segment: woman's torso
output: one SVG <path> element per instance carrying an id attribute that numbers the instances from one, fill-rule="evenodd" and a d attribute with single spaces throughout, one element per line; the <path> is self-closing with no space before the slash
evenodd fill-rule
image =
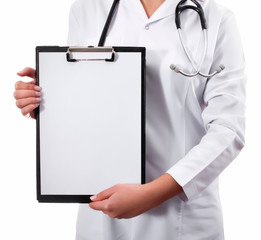
<path id="1" fill-rule="evenodd" d="M 139 0 L 121 0 L 115 14 L 105 42 L 105 46 L 139 46 L 146 47 L 146 177 L 148 182 L 158 177 L 164 173 L 183 157 L 192 147 L 198 144 L 205 132 L 204 126 L 201 117 L 203 107 L 202 96 L 206 82 L 203 77 L 187 78 L 177 74 L 168 67 L 173 63 L 180 65 L 187 71 L 192 71 L 191 66 L 185 55 L 181 46 L 175 24 L 175 8 L 178 2 L 177 0 L 166 0 L 149 20 Z M 111 219 L 107 216 L 89 209 L 88 205 L 80 205 L 77 226 L 77 240 L 95 239 L 100 240 L 190 240 L 223 240 L 223 228 L 221 208 L 219 200 L 218 187 L 218 180 L 215 180 L 212 184 L 193 200 L 185 202 L 179 196 L 171 199 L 160 206 L 132 219 L 126 220 Z M 72 9 L 77 21 L 71 23 L 74 29 L 69 36 L 69 44 L 81 46 L 97 45 L 108 13 L 113 0 L 80 0 L 75 3 Z M 201 56 L 203 45 L 200 23 L 196 14 L 192 12 L 187 12 L 182 15 L 182 20 L 186 43 L 194 58 L 198 61 Z M 210 29 L 207 59 L 203 65 L 203 71 L 207 72 L 211 66 L 212 62 L 208 60 L 213 58 L 215 43 L 218 30 L 222 15 L 215 3 L 206 1 L 203 5 L 208 23 L 213 25 Z M 195 21 L 198 23 L 195 28 Z"/>

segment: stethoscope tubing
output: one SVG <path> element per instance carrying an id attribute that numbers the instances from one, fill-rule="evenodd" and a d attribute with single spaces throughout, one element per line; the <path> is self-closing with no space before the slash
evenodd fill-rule
<path id="1" fill-rule="evenodd" d="M 189 60 L 192 66 L 196 72 L 194 73 L 189 74 L 182 71 L 183 75 L 186 74 L 188 76 L 192 77 L 197 75 L 198 74 L 203 74 L 200 71 L 201 68 L 203 63 L 206 56 L 207 48 L 207 36 L 206 29 L 202 29 L 204 41 L 204 50 L 199 64 L 197 68 L 196 66 L 186 47 L 184 43 L 181 28 L 179 29 L 178 30 L 180 41 L 187 57 Z"/>
<path id="2" fill-rule="evenodd" d="M 203 54 L 201 58 L 200 63 L 197 68 L 187 49 L 184 43 L 181 29 L 178 29 L 178 30 L 180 41 L 184 50 L 184 51 L 192 66 L 196 72 L 192 73 L 187 73 L 177 67 L 172 64 L 171 67 L 171 69 L 177 71 L 175 72 L 180 73 L 183 75 L 187 77 L 193 77 L 197 75 L 199 75 L 203 77 L 212 77 L 219 73 L 220 72 L 225 68 L 224 65 L 220 65 L 218 69 L 211 74 L 205 74 L 200 71 L 201 68 L 205 58 L 206 57 L 207 47 L 208 42 L 207 41 L 207 34 L 206 29 L 202 29 L 204 41 L 204 49 Z"/>
<path id="3" fill-rule="evenodd" d="M 225 67 L 222 63 L 213 73 L 209 74 L 206 74 L 201 72 L 202 65 L 206 57 L 207 51 L 208 42 L 207 33 L 207 26 L 204 14 L 204 12 L 200 4 L 195 0 L 190 0 L 197 6 L 188 5 L 184 5 L 187 0 L 181 0 L 178 4 L 176 8 L 175 15 L 175 21 L 180 41 L 183 49 L 191 65 L 195 71 L 196 72 L 190 73 L 188 73 L 182 70 L 177 66 L 173 64 L 170 65 L 170 68 L 176 72 L 181 74 L 187 77 L 194 77 L 198 75 L 199 75 L 206 78 L 210 78 L 221 72 L 221 71 L 225 69 Z M 193 59 L 189 53 L 188 49 L 184 43 L 182 31 L 181 24 L 180 16 L 182 12 L 190 9 L 196 11 L 198 14 L 200 19 L 202 30 L 204 42 L 203 53 L 200 61 L 198 66 L 196 66 Z"/>
<path id="4" fill-rule="evenodd" d="M 221 64 L 213 73 L 209 74 L 205 74 L 200 71 L 201 68 L 206 57 L 207 51 L 208 42 L 207 39 L 207 27 L 206 20 L 204 14 L 204 12 L 200 4 L 195 0 L 190 0 L 196 5 L 184 5 L 187 0 L 181 0 L 178 4 L 175 11 L 175 21 L 179 36 L 182 47 L 191 65 L 195 71 L 196 72 L 190 73 L 188 73 L 184 71 L 172 63 L 169 67 L 176 72 L 181 74 L 187 77 L 194 77 L 198 75 L 199 75 L 203 77 L 210 78 L 221 72 L 221 71 L 225 69 L 225 66 Z M 189 52 L 185 44 L 184 44 L 180 17 L 181 13 L 186 10 L 193 10 L 197 12 L 199 16 L 201 24 L 203 34 L 204 42 L 203 53 L 202 57 L 198 66 L 196 66 L 193 59 L 189 53 Z M 101 35 L 98 45 L 100 47 L 104 46 L 105 41 L 110 24 L 117 6 L 120 0 L 114 0 Z"/>

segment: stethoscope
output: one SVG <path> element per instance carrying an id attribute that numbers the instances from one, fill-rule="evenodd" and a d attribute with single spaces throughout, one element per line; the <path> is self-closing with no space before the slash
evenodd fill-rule
<path id="1" fill-rule="evenodd" d="M 179 36 L 180 41 L 183 49 L 190 63 L 194 70 L 194 72 L 190 73 L 188 73 L 180 69 L 177 65 L 172 64 L 171 63 L 170 68 L 176 72 L 181 74 L 187 77 L 193 77 L 199 75 L 203 77 L 210 78 L 221 72 L 221 71 L 225 69 L 225 67 L 222 63 L 213 73 L 209 74 L 205 74 L 201 72 L 202 65 L 206 57 L 207 51 L 207 47 L 208 43 L 207 38 L 207 27 L 206 20 L 204 14 L 204 12 L 200 4 L 195 0 L 190 0 L 196 5 L 185 5 L 186 0 L 181 0 L 178 4 L 176 8 L 175 15 L 175 21 Z M 203 34 L 204 42 L 203 53 L 200 61 L 199 62 L 198 66 L 195 65 L 194 61 L 189 52 L 185 44 L 184 44 L 182 31 L 181 26 L 181 22 L 180 17 L 181 13 L 185 10 L 189 10 L 189 9 L 193 10 L 198 13 L 200 20 Z M 104 46 L 104 44 L 109 27 L 115 11 L 117 5 L 120 0 L 114 0 L 108 16 L 102 33 L 99 42 L 98 46 Z"/>

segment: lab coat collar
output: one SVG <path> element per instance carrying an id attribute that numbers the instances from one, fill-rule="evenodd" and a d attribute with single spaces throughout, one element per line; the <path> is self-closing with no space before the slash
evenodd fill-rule
<path id="1" fill-rule="evenodd" d="M 177 3 L 178 5 L 179 0 L 165 0 L 162 4 L 150 18 L 148 18 L 140 0 L 123 0 L 122 3 L 123 4 L 127 7 L 133 8 L 133 11 L 147 23 L 150 23 L 161 20 L 162 19 L 175 14 L 175 10 Z"/>

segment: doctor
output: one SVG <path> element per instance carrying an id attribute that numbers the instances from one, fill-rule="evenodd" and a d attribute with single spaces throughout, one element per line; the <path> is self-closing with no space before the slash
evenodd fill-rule
<path id="1" fill-rule="evenodd" d="M 77 240 L 93 239 L 98 240 L 224 240 L 222 216 L 218 190 L 218 176 L 240 152 L 244 145 L 245 78 L 244 71 L 244 57 L 235 19 L 232 13 L 212 0 L 203 0 L 199 1 L 204 11 L 208 28 L 207 38 L 208 42 L 206 56 L 201 68 L 204 73 L 212 72 L 222 63 L 227 68 L 217 75 L 208 79 L 198 75 L 192 78 L 186 77 L 171 70 L 170 65 L 175 64 L 187 72 L 194 71 L 181 45 L 175 23 L 175 9 L 179 0 L 121 0 L 117 7 L 105 41 L 105 45 L 146 46 L 146 68 L 147 72 L 146 101 L 146 171 L 147 183 L 143 185 L 134 185 L 118 184 L 92 197 L 93 202 L 88 205 L 80 205 L 77 224 Z M 71 9 L 68 44 L 72 46 L 80 46 L 97 45 L 105 22 L 113 0 L 76 0 Z M 181 21 L 185 43 L 196 64 L 200 61 L 204 44 L 201 27 L 198 15 L 193 11 L 188 10 L 181 14 Z M 14 95 L 23 114 L 35 118 L 34 109 L 39 106 L 41 99 L 41 88 L 35 85 L 35 80 L 29 83 L 17 81 Z M 35 69 L 26 68 L 17 75 L 35 78 Z"/>

